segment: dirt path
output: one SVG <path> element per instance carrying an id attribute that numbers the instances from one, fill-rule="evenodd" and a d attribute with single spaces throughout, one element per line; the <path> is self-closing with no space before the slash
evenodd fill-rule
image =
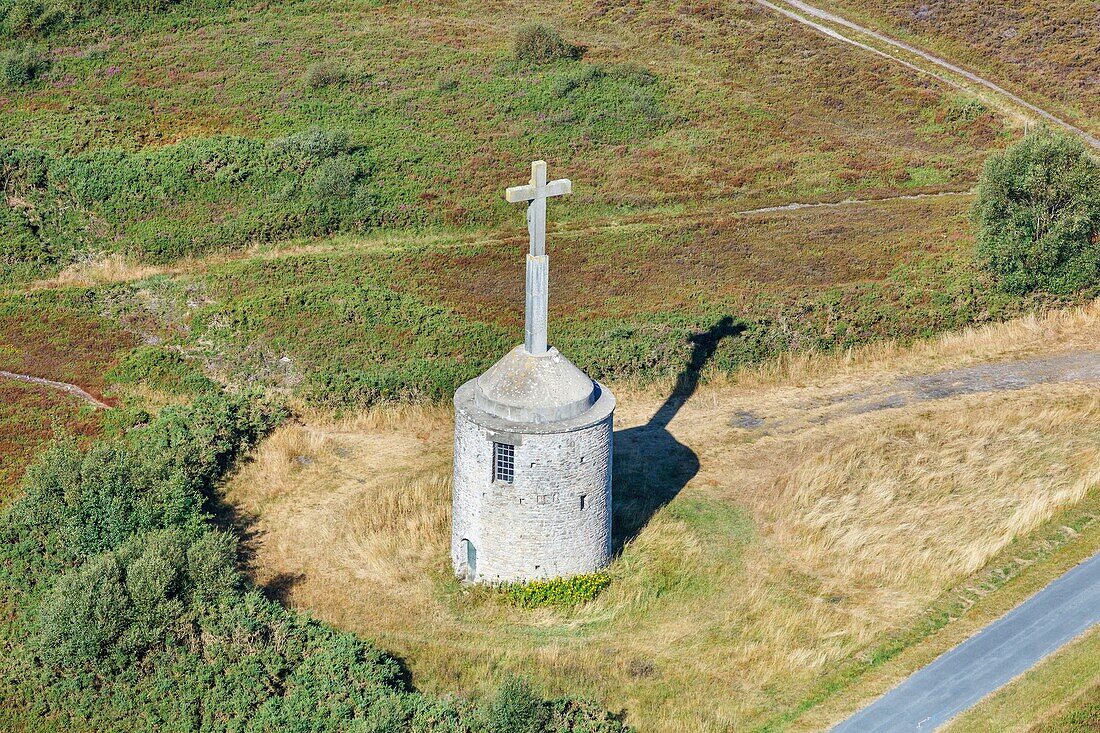
<path id="1" fill-rule="evenodd" d="M 881 204 L 899 201 L 914 201 L 973 195 L 972 189 L 884 196 L 875 198 L 847 198 L 836 201 L 796 202 L 743 209 L 711 208 L 678 213 L 651 213 L 620 217 L 610 221 L 567 221 L 554 228 L 553 233 L 589 234 L 647 226 L 657 222 L 663 223 L 725 217 L 758 216 L 815 209 L 833 209 Z M 36 281 L 15 290 L 36 290 L 79 285 L 95 285 L 140 280 L 156 275 L 177 276 L 204 272 L 211 268 L 231 262 L 254 260 L 271 260 L 331 251 L 335 248 L 323 242 L 260 252 L 247 250 L 226 254 L 218 254 L 186 260 L 173 265 L 156 267 L 148 266 L 114 267 L 117 263 L 108 261 L 100 272 L 94 265 L 83 273 L 65 273 L 57 277 Z M 431 246 L 442 249 L 455 249 L 511 241 L 526 241 L 527 233 L 518 231 L 511 233 L 442 237 Z M 340 245 L 343 250 L 372 249 L 379 251 L 398 251 L 409 246 L 410 242 L 398 238 L 392 239 L 365 239 L 360 242 Z M 424 245 L 426 240 L 413 238 L 412 245 Z"/>
<path id="2" fill-rule="evenodd" d="M 944 370 L 922 375 L 900 376 L 887 383 L 854 391 L 845 391 L 795 403 L 793 416 L 778 418 L 747 410 L 738 411 L 729 422 L 732 426 L 748 430 L 790 432 L 808 424 L 822 425 L 844 417 L 906 407 L 916 404 L 974 394 L 1019 390 L 1038 385 L 1072 382 L 1100 384 L 1100 351 L 1082 351 L 1062 354 L 983 364 Z"/>
<path id="3" fill-rule="evenodd" d="M 48 387 L 66 392 L 99 408 L 108 409 L 112 406 L 100 400 L 76 385 L 43 378 L 0 370 L 0 377 Z"/>
<path id="4" fill-rule="evenodd" d="M 806 17 L 807 16 L 851 30 L 875 40 L 893 49 L 903 51 L 987 89 L 1047 121 L 1063 128 L 1078 136 L 1096 150 L 1100 150 L 1100 139 L 1080 128 L 1031 103 L 993 82 L 926 51 L 859 25 L 837 15 L 815 7 L 799 0 L 779 0 L 775 3 L 765 0 L 755 0 L 761 5 L 810 27 L 827 36 L 891 60 L 915 71 L 932 76 L 950 85 L 970 91 L 965 85 L 850 37 L 829 26 Z"/>

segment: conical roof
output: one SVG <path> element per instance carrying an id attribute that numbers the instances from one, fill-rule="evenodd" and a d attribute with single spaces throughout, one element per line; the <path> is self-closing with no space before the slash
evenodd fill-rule
<path id="1" fill-rule="evenodd" d="M 567 420 L 586 412 L 599 398 L 599 388 L 595 382 L 552 346 L 544 354 L 533 355 L 520 344 L 475 380 L 474 404 L 487 413 L 513 422 L 526 423 L 543 423 Z"/>

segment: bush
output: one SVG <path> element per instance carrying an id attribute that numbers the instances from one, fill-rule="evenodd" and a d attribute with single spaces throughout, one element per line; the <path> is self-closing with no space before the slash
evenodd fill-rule
<path id="1" fill-rule="evenodd" d="M 511 605 L 526 608 L 550 606 L 571 607 L 580 605 L 594 599 L 611 581 L 609 574 L 605 572 L 598 572 L 564 579 L 560 578 L 505 584 L 500 586 L 504 599 Z"/>
<path id="2" fill-rule="evenodd" d="M 525 680 L 513 677 L 501 685 L 489 708 L 488 729 L 490 733 L 538 733 L 548 728 L 549 716 L 545 704 Z"/>
<path id="3" fill-rule="evenodd" d="M 359 167 L 349 156 L 339 156 L 322 161 L 316 168 L 314 172 L 312 186 L 313 195 L 318 201 L 333 200 L 345 200 L 350 198 L 356 190 L 356 185 L 362 175 Z"/>
<path id="4" fill-rule="evenodd" d="M 327 131 L 316 127 L 303 132 L 271 140 L 268 147 L 277 155 L 293 159 L 300 163 L 311 164 L 347 152 L 349 148 L 349 139 L 347 133 L 339 130 Z"/>
<path id="5" fill-rule="evenodd" d="M 128 353 L 124 359 L 107 376 L 112 383 L 127 384 L 140 384 L 172 395 L 196 395 L 217 389 L 217 384 L 205 376 L 195 364 L 183 358 L 179 353 L 158 347 L 142 347 Z"/>
<path id="6" fill-rule="evenodd" d="M 47 664 L 60 667 L 77 667 L 100 662 L 112 645 L 121 635 L 128 621 L 128 605 L 122 581 L 122 573 L 116 558 L 110 555 L 97 558 L 59 580 L 41 606 L 38 613 L 37 650 Z"/>
<path id="7" fill-rule="evenodd" d="M 48 664 L 59 668 L 78 669 L 90 666 L 101 670 L 109 668 L 112 662 L 129 660 L 170 637 L 187 633 L 187 626 L 241 585 L 236 567 L 236 543 L 229 535 L 207 531 L 195 538 L 178 528 L 139 535 L 118 549 L 99 556 L 60 577 L 40 606 L 35 641 L 40 655 Z"/>
<path id="8" fill-rule="evenodd" d="M 344 83 L 347 79 L 346 71 L 329 62 L 321 61 L 310 65 L 306 71 L 304 78 L 306 85 L 313 89 L 321 89 L 332 85 Z"/>
<path id="9" fill-rule="evenodd" d="M 29 36 L 42 35 L 57 27 L 65 24 L 69 20 L 68 13 L 63 6 L 52 5 L 48 6 L 39 0 L 0 0 L 0 34 L 15 36 Z"/>
<path id="10" fill-rule="evenodd" d="M 214 481 L 283 414 L 258 400 L 211 393 L 186 406 L 165 408 L 151 424 L 81 452 L 68 443 L 47 450 L 23 483 L 26 495 L 0 520 L 0 594 L 5 600 L 0 625 L 1 688 L 7 720 L 16 720 L 29 730 L 45 720 L 58 729 L 131 730 L 135 715 L 162 730 L 259 731 L 291 729 L 305 733 L 371 732 L 496 733 L 623 733 L 620 720 L 590 702 L 570 699 L 542 700 L 525 682 L 509 681 L 488 704 L 425 696 L 410 689 L 400 663 L 374 645 L 285 608 L 248 588 L 238 570 L 236 537 L 214 530 L 203 508 Z"/>
<path id="11" fill-rule="evenodd" d="M 1072 293 L 1100 281 L 1100 165 L 1090 157 L 1082 142 L 1068 135 L 1044 129 L 1027 137 L 1003 153 L 991 156 L 984 168 L 972 214 L 977 225 L 977 258 L 982 266 L 997 275 L 1003 288 L 1011 294 L 1042 290 L 1060 294 Z"/>
<path id="12" fill-rule="evenodd" d="M 0 145 L 0 188 L 22 203 L 17 208 L 0 200 L 0 266 L 0 280 L 40 275 L 68 264 L 86 252 L 126 252 L 138 260 L 162 263 L 215 250 L 227 250 L 299 236 L 320 236 L 339 230 L 363 230 L 380 222 L 380 208 L 395 204 L 373 198 L 373 155 L 365 148 L 352 148 L 345 132 L 312 129 L 267 142 L 228 136 L 187 140 L 174 145 L 131 152 L 102 148 L 69 156 Z"/>
<path id="13" fill-rule="evenodd" d="M 533 63 L 543 63 L 565 59 L 579 59 L 585 50 L 582 46 L 568 44 L 553 27 L 539 23 L 522 26 L 518 29 L 514 40 L 513 53 L 515 61 Z"/>
<path id="14" fill-rule="evenodd" d="M 17 87 L 31 84 L 47 71 L 51 63 L 49 57 L 43 53 L 28 46 L 21 51 L 11 51 L 0 54 L 0 71 L 4 85 L 11 87 Z"/>
<path id="15" fill-rule="evenodd" d="M 181 0 L 0 0 L 0 35 L 19 36 L 42 36 L 92 17 L 110 14 L 164 12 Z M 229 5 L 228 1 L 206 0 L 206 6 Z"/>
<path id="16" fill-rule="evenodd" d="M 437 91 L 443 93 L 453 92 L 460 88 L 461 83 L 460 82 L 459 77 L 453 74 L 447 74 L 438 78 L 436 86 Z"/>

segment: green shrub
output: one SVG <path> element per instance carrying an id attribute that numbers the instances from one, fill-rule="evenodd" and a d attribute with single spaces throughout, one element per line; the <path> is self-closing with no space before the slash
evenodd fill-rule
<path id="1" fill-rule="evenodd" d="M 440 77 L 437 81 L 436 88 L 438 92 L 445 93 L 452 92 L 458 90 L 460 86 L 460 79 L 455 75 L 451 74 L 447 74 Z"/>
<path id="2" fill-rule="evenodd" d="M 313 175 L 312 188 L 313 196 L 321 201 L 338 200 L 346 200 L 352 197 L 362 176 L 359 166 L 348 156 L 341 155 L 337 157 L 326 159 L 316 166 Z"/>
<path id="3" fill-rule="evenodd" d="M 96 16 L 135 13 L 157 13 L 166 11 L 183 0 L 0 0 L 0 36 L 42 36 Z M 191 0 L 210 8 L 229 6 L 231 0 Z"/>
<path id="4" fill-rule="evenodd" d="M 557 67 L 552 74 L 548 73 L 526 94 L 514 102 L 514 114 L 533 115 L 546 121 L 541 128 L 534 128 L 540 133 L 539 144 L 552 148 L 582 138 L 597 144 L 623 144 L 653 135 L 670 126 L 676 120 L 667 107 L 665 99 L 667 91 L 654 74 L 637 65 L 597 65 L 578 63 Z"/>
<path id="5" fill-rule="evenodd" d="M 234 458 L 285 416 L 280 408 L 246 396 L 228 398 L 220 394 L 207 394 L 190 405 L 165 407 L 155 421 L 113 441 L 103 441 L 82 452 L 69 440 L 50 445 L 28 469 L 23 482 L 24 497 L 11 507 L 7 521 L 11 532 L 43 549 L 39 559 L 55 569 L 115 549 L 136 535 L 155 530 L 174 528 L 198 533 L 206 520 L 204 509 L 212 485 L 227 471 Z"/>
<path id="6" fill-rule="evenodd" d="M 0 34 L 14 36 L 33 36 L 42 35 L 69 22 L 69 12 L 63 4 L 45 3 L 40 0 L 0 0 Z"/>
<path id="7" fill-rule="evenodd" d="M 0 185 L 20 203 L 15 207 L 0 198 L 0 260 L 12 263 L 16 275 L 4 268 L 7 279 L 44 269 L 59 269 L 86 251 L 126 251 L 140 260 L 164 263 L 218 249 L 227 250 L 299 236 L 319 236 L 339 230 L 364 230 L 380 223 L 382 206 L 395 211 L 397 202 L 379 200 L 373 195 L 372 158 L 369 150 L 351 147 L 345 132 L 312 129 L 267 142 L 227 136 L 190 140 L 174 145 L 131 152 L 103 148 L 71 156 L 45 154 L 40 151 L 0 146 Z"/>
<path id="8" fill-rule="evenodd" d="M 547 606 L 570 607 L 578 606 L 595 598 L 612 580 L 606 571 L 564 578 L 504 584 L 499 587 L 504 599 L 508 604 L 524 608 L 543 607 Z"/>
<path id="9" fill-rule="evenodd" d="M 187 625 L 200 617 L 205 609 L 231 594 L 241 583 L 236 567 L 236 542 L 226 534 L 207 532 L 195 537 L 176 528 L 137 535 L 115 551 L 107 552 L 62 575 L 40 605 L 34 643 L 43 660 L 57 668 L 78 669 L 90 666 L 102 670 L 117 662 L 125 662 L 169 638 L 188 634 Z"/>
<path id="10" fill-rule="evenodd" d="M 24 482 L 25 495 L 0 520 L 0 588 L 5 612 L 0 619 L 0 656 L 4 661 L 0 685 L 7 715 L 33 730 L 42 720 L 59 729 L 131 730 L 136 717 L 160 730 L 265 731 L 290 729 L 304 733 L 428 733 L 465 733 L 554 731 L 558 733 L 623 733 L 623 723 L 594 704 L 572 699 L 543 700 L 523 683 L 510 683 L 485 704 L 422 695 L 410 689 L 400 662 L 371 644 L 289 610 L 249 589 L 237 569 L 236 538 L 213 529 L 205 508 L 212 484 L 281 414 L 258 400 L 210 393 L 189 405 L 164 409 L 150 424 L 81 452 L 68 443 L 48 449 Z"/>
<path id="11" fill-rule="evenodd" d="M 489 707 L 488 726 L 489 733 L 538 733 L 548 728 L 549 714 L 545 704 L 528 682 L 520 678 L 513 677 L 505 681 L 498 690 Z"/>
<path id="12" fill-rule="evenodd" d="M 540 22 L 522 26 L 517 30 L 513 46 L 513 56 L 516 61 L 532 63 L 545 63 L 557 60 L 581 58 L 585 48 L 567 43 L 555 28 Z"/>
<path id="13" fill-rule="evenodd" d="M 99 664 L 128 625 L 129 605 L 123 586 L 122 571 L 115 556 L 105 555 L 94 559 L 83 566 L 60 578 L 38 610 L 36 650 L 46 663 L 55 666 L 73 668 Z"/>
<path id="14" fill-rule="evenodd" d="M 978 230 L 977 257 L 980 264 L 998 277 L 1003 288 L 1011 293 L 1024 293 L 1034 290 L 1068 294 L 1100 282 L 1100 164 L 1091 158 L 1081 141 L 1068 135 L 1044 129 L 1027 137 L 1003 153 L 992 155 L 985 165 L 973 211 Z"/>
<path id="15" fill-rule="evenodd" d="M 338 84 L 344 83 L 347 79 L 347 74 L 345 70 L 330 62 L 321 61 L 308 66 L 304 78 L 306 85 L 313 89 L 319 89 Z"/>
<path id="16" fill-rule="evenodd" d="M 177 352 L 158 347 L 141 347 L 128 353 L 122 361 L 109 373 L 108 378 L 112 383 L 125 384 L 140 384 L 172 395 L 195 395 L 217 389 L 216 383 L 206 377 L 194 363 L 185 359 Z"/>
<path id="17" fill-rule="evenodd" d="M 49 57 L 37 49 L 27 47 L 19 51 L 11 51 L 0 53 L 0 78 L 7 87 L 17 87 L 31 84 L 49 69 L 51 63 Z"/>
<path id="18" fill-rule="evenodd" d="M 271 140 L 268 147 L 278 155 L 285 156 L 299 163 L 313 163 L 349 151 L 349 137 L 344 131 L 328 131 L 318 128 L 312 128 L 306 131 Z"/>

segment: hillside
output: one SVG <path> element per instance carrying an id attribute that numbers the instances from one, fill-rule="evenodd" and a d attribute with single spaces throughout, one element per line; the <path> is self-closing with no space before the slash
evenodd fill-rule
<path id="1" fill-rule="evenodd" d="M 598 691 L 602 701 L 645 731 L 754 730 L 796 718 L 809 701 L 839 700 L 840 707 L 809 708 L 805 728 L 812 731 L 882 686 L 881 664 L 894 681 L 955 629 L 924 639 L 952 618 L 971 629 L 987 604 L 1018 597 L 1012 577 L 1050 561 L 1069 540 L 1057 527 L 1075 527 L 1070 556 L 1096 548 L 1100 450 L 1093 425 L 1100 401 L 1100 312 L 1095 304 L 1084 310 L 966 332 L 903 349 L 873 348 L 842 358 L 794 359 L 781 368 L 703 387 L 678 409 L 667 430 L 649 421 L 662 402 L 660 391 L 617 390 L 621 406 L 616 427 L 616 516 L 626 548 L 612 567 L 613 584 L 597 601 L 577 611 L 520 611 L 459 588 L 447 568 L 451 417 L 446 409 L 386 408 L 353 419 L 309 421 L 280 429 L 226 489 L 227 497 L 249 520 L 255 536 L 255 574 L 295 607 L 306 608 L 338 626 L 380 639 L 407 659 L 417 681 L 431 689 L 481 690 L 510 671 L 524 671 L 558 692 Z"/>
<path id="2" fill-rule="evenodd" d="M 891 60 L 823 36 L 752 1 L 550 0 L 546 3 L 306 0 L 251 4 L 228 0 L 0 0 L 0 371 L 74 384 L 111 407 L 100 409 L 58 390 L 0 377 L 0 528 L 5 534 L 0 612 L 0 725 L 130 730 L 138 707 L 147 726 L 199 720 L 231 728 L 307 716 L 321 729 L 416 722 L 420 730 L 484 730 L 512 691 L 555 720 L 619 731 L 618 712 L 641 731 L 821 730 L 989 619 L 1083 552 L 1100 546 L 1096 380 L 1100 285 L 1073 295 L 1009 294 L 975 264 L 974 188 L 987 157 L 1021 137 L 1019 122 L 997 106 Z M 446 566 L 453 390 L 511 348 L 522 333 L 524 212 L 503 202 L 504 186 L 523 182 L 533 157 L 573 181 L 573 194 L 551 204 L 551 342 L 620 395 L 615 473 L 617 555 L 606 592 L 578 609 L 517 610 L 486 591 L 461 588 Z M 974 67 L 1095 132 L 1093 32 L 1086 9 L 1068 0 L 998 13 L 991 3 L 935 6 L 912 24 L 904 4 L 842 0 L 831 7 Z M 171 567 L 185 579 L 188 550 L 161 530 L 217 541 L 218 603 L 166 580 L 154 593 L 181 594 L 160 605 L 121 585 L 131 563 Z M 48 665 L 58 643 L 27 640 L 57 609 L 106 600 L 68 629 L 75 638 L 133 622 L 122 652 L 104 641 L 90 657 L 107 667 Z M 516 57 L 517 26 L 533 20 L 558 28 L 568 53 L 544 63 Z M 240 536 L 251 579 L 240 578 L 232 543 Z M 47 443 L 75 437 L 52 452 L 18 484 Z M 157 511 L 116 510 L 129 500 L 151 503 Z M 508 680 L 515 672 L 537 683 L 534 694 Z M 113 612 L 121 597 L 136 616 Z"/>
<path id="3" fill-rule="evenodd" d="M 1100 96 L 1096 92 L 1100 79 L 1100 56 L 1094 51 L 1100 44 L 1100 12 L 1094 3 L 1077 0 L 1059 0 L 1041 3 L 984 1 L 963 3 L 938 2 L 922 3 L 903 0 L 842 0 L 821 4 L 907 40 L 914 41 L 966 67 L 987 75 L 1029 99 L 1053 106 L 1087 130 L 1100 131 Z"/>
<path id="4" fill-rule="evenodd" d="M 499 226 L 509 214 L 497 191 L 524 169 L 534 150 L 577 182 L 577 194 L 558 207 L 555 221 L 634 212 L 705 211 L 711 204 L 739 208 L 916 190 L 967 189 L 988 149 L 1001 146 L 1012 135 L 992 111 L 888 62 L 835 44 L 747 2 L 697 8 L 672 4 L 577 5 L 558 1 L 540 8 L 573 42 L 588 47 L 583 59 L 533 66 L 511 60 L 510 46 L 520 8 L 511 2 L 474 7 L 443 3 L 355 4 L 297 2 L 254 8 L 187 2 L 154 15 L 107 15 L 5 45 L 37 49 L 49 61 L 33 68 L 34 78 L 3 90 L 6 200 L 0 204 L 8 279 L 22 280 L 112 250 L 155 263 L 293 238 L 378 228 Z"/>

